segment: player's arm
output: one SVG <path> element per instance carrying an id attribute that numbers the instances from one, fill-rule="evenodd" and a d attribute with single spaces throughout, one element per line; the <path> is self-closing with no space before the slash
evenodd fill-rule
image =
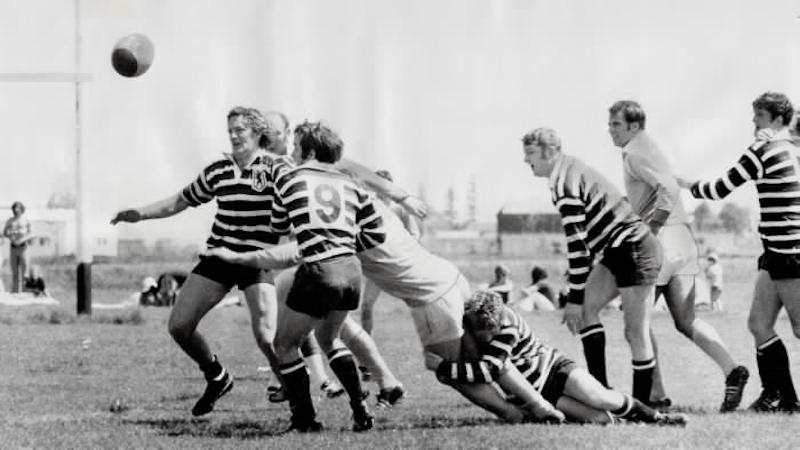
<path id="1" fill-rule="evenodd" d="M 565 323 L 574 335 L 582 328 L 582 306 L 584 299 L 584 290 L 591 267 L 591 253 L 587 241 L 585 229 L 585 203 L 577 196 L 566 194 L 555 201 L 555 205 L 561 216 L 567 242 L 568 262 L 567 284 L 569 289 L 568 300 L 564 313 L 562 323 Z"/>
<path id="2" fill-rule="evenodd" d="M 371 189 L 390 198 L 412 214 L 422 219 L 426 218 L 427 212 L 427 205 L 419 199 L 411 195 L 394 183 L 381 177 L 374 173 L 374 171 L 363 165 L 347 158 L 343 158 L 335 164 L 335 167 L 352 175 L 360 179 Z"/>
<path id="3" fill-rule="evenodd" d="M 680 187 L 668 167 L 657 167 L 656 162 L 652 159 L 643 157 L 637 154 L 630 154 L 626 159 L 626 170 L 629 170 L 631 174 L 648 185 L 656 191 L 656 198 L 653 212 L 649 217 L 643 218 L 654 234 L 657 234 L 666 222 L 679 198 L 680 192 Z"/>
<path id="4" fill-rule="evenodd" d="M 184 198 L 180 192 L 165 199 L 137 208 L 122 210 L 115 214 L 110 223 L 113 225 L 119 222 L 127 222 L 134 223 L 143 220 L 157 219 L 172 216 L 181 212 L 190 206 L 190 205 Z"/>
<path id="5" fill-rule="evenodd" d="M 377 246 L 385 242 L 386 236 L 382 217 L 377 211 L 374 204 L 375 200 L 364 191 L 360 190 L 358 194 L 360 203 L 356 211 L 356 224 L 360 230 L 357 238 L 359 251 L 363 251 Z"/>
<path id="6" fill-rule="evenodd" d="M 740 186 L 751 180 L 755 180 L 764 176 L 764 168 L 762 163 L 758 156 L 757 152 L 762 149 L 766 142 L 762 141 L 757 141 L 746 150 L 735 164 L 721 177 L 712 181 L 692 181 L 679 177 L 675 177 L 677 182 L 680 186 L 689 190 L 693 197 L 702 199 L 717 200 L 723 199 Z"/>
<path id="7" fill-rule="evenodd" d="M 482 347 L 483 351 L 479 359 L 465 359 L 458 361 L 442 361 L 436 370 L 437 377 L 442 383 L 450 384 L 459 382 L 464 383 L 486 383 L 494 381 L 507 369 L 511 358 L 511 351 L 519 341 L 519 330 L 512 326 L 507 326 L 500 329 L 491 339 L 488 344 Z M 470 332 L 466 328 L 465 333 Z"/>
<path id="8" fill-rule="evenodd" d="M 275 193 L 273 200 L 271 212 L 270 229 L 275 233 L 281 235 L 289 234 L 290 229 L 290 222 L 287 210 L 284 203 L 284 197 L 291 188 L 291 181 L 286 179 L 288 177 L 283 177 L 276 182 Z"/>
<path id="9" fill-rule="evenodd" d="M 295 240 L 287 243 L 261 250 L 246 252 L 235 252 L 229 249 L 221 247 L 216 247 L 207 250 L 200 256 L 204 258 L 217 258 L 228 263 L 269 270 L 279 269 L 283 269 L 297 265 L 301 260 L 299 249 Z"/>

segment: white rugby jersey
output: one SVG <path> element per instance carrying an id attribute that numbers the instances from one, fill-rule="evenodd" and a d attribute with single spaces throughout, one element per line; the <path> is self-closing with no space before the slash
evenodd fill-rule
<path id="1" fill-rule="evenodd" d="M 439 298 L 451 289 L 457 282 L 460 272 L 452 263 L 428 251 L 407 231 L 399 218 L 383 202 L 375 202 L 375 209 L 383 219 L 386 238 L 384 242 L 374 247 L 365 249 L 364 240 L 359 235 L 357 255 L 361 262 L 363 274 L 387 293 L 403 300 L 412 307 L 431 302 Z"/>

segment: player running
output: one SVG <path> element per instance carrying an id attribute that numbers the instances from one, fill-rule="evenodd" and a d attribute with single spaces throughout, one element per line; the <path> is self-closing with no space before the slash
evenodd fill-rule
<path id="1" fill-rule="evenodd" d="M 758 367 L 763 389 L 757 400 L 750 406 L 750 410 L 758 412 L 800 412 L 800 406 L 791 375 L 787 350 L 774 329 L 780 309 L 784 307 L 789 315 L 795 336 L 800 336 L 800 164 L 798 160 L 798 149 L 788 128 L 794 112 L 793 106 L 787 97 L 780 93 L 766 92 L 752 102 L 755 140 L 733 166 L 722 177 L 710 182 L 690 182 L 677 177 L 678 184 L 688 189 L 694 197 L 715 200 L 723 199 L 738 187 L 752 180 L 758 193 L 760 208 L 760 220 L 759 231 L 765 252 L 758 258 L 758 272 L 753 300 L 748 319 L 748 327 L 755 340 Z"/>
<path id="2" fill-rule="evenodd" d="M 710 324 L 695 316 L 695 278 L 699 271 L 699 252 L 689 224 L 689 219 L 680 197 L 680 188 L 676 183 L 669 163 L 655 142 L 645 130 L 646 114 L 638 103 L 631 101 L 619 101 L 610 106 L 608 126 L 614 145 L 621 148 L 626 193 L 634 212 L 641 217 L 659 239 L 664 256 L 662 266 L 656 284 L 656 300 L 662 293 L 677 329 L 715 361 L 725 376 L 725 396 L 720 408 L 720 412 L 730 412 L 735 410 L 741 402 L 743 390 L 749 376 L 747 368 L 735 363 L 719 334 Z M 649 401 L 666 403 L 660 376 L 655 376 L 653 392 L 658 387 L 660 391 L 656 396 L 652 391 Z M 654 342 L 654 349 L 657 359 L 657 349 Z M 660 372 L 657 364 L 655 373 Z"/>

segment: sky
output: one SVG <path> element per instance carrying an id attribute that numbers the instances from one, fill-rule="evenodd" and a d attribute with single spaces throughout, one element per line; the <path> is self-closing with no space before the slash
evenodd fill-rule
<path id="1" fill-rule="evenodd" d="M 88 161 L 84 179 L 90 229 L 102 230 L 117 209 L 144 205 L 176 193 L 229 147 L 225 118 L 230 107 L 242 105 L 286 112 L 292 121 L 323 120 L 343 135 L 346 155 L 375 168 L 386 168 L 413 193 L 422 188 L 433 208 L 444 209 L 447 188 L 455 187 L 457 206 L 465 211 L 469 178 L 476 178 L 478 219 L 489 220 L 508 201 L 529 203 L 532 210 L 552 212 L 545 180 L 534 178 L 522 161 L 521 135 L 539 126 L 552 126 L 561 133 L 565 151 L 589 162 L 621 187 L 621 157 L 607 133 L 608 106 L 619 99 L 640 101 L 648 116 L 647 129 L 667 154 L 675 172 L 690 177 L 713 178 L 730 166 L 752 140 L 751 101 L 766 90 L 781 91 L 800 103 L 800 51 L 800 1 L 610 1 L 420 0 L 272 0 L 80 0 L 80 66 L 76 67 L 74 1 L 0 0 L 0 73 L 35 72 L 90 72 L 94 80 L 83 84 L 81 148 Z M 75 191 L 76 139 L 73 84 L 0 83 L 0 144 L 5 163 L 0 166 L 0 207 L 19 199 L 31 206 L 44 206 L 53 192 Z M 120 236 L 170 237 L 203 242 L 215 210 L 209 205 L 169 219 L 120 227 Z M 136 79 L 123 78 L 113 71 L 109 59 L 115 41 L 132 32 L 144 33 L 156 46 L 151 70 Z M 738 191 L 730 200 L 756 210 L 754 188 Z"/>

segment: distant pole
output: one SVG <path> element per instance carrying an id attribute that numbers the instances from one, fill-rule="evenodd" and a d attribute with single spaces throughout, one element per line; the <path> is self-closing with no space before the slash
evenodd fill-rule
<path id="1" fill-rule="evenodd" d="M 87 206 L 85 191 L 84 174 L 86 166 L 86 156 L 82 149 L 82 131 L 81 108 L 82 87 L 80 81 L 76 78 L 75 85 L 75 134 L 76 156 L 76 225 L 77 231 L 76 248 L 77 270 L 77 314 L 91 315 L 91 273 L 92 255 L 87 236 L 86 229 Z M 79 73 L 81 66 L 81 47 L 80 0 L 75 0 L 75 71 Z"/>

